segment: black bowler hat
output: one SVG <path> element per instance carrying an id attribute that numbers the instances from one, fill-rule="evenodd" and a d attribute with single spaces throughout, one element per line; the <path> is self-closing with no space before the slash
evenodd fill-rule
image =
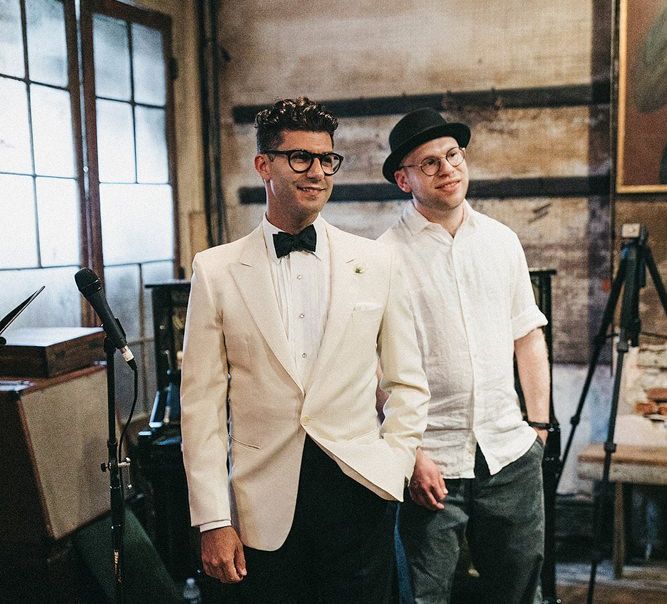
<path id="1" fill-rule="evenodd" d="M 390 133 L 389 138 L 391 153 L 384 162 L 382 171 L 385 178 L 390 182 L 395 183 L 394 173 L 398 168 L 402 159 L 413 149 L 426 142 L 441 137 L 450 136 L 455 139 L 460 147 L 466 147 L 470 139 L 471 134 L 468 126 L 462 123 L 448 123 L 436 110 L 429 108 L 421 108 L 406 114 L 394 127 Z"/>

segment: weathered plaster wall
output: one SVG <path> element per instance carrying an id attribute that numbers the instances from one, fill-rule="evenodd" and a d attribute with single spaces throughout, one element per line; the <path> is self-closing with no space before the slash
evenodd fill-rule
<path id="1" fill-rule="evenodd" d="M 596 9 L 590 1 L 570 0 L 557 4 L 544 0 L 527 3 L 518 0 L 457 2 L 449 0 L 406 2 L 311 2 L 305 12 L 302 4 L 252 0 L 240 4 L 224 3 L 220 16 L 220 41 L 230 58 L 222 72 L 224 190 L 230 226 L 228 239 L 236 239 L 252 229 L 263 212 L 261 206 L 239 204 L 239 188 L 260 185 L 251 163 L 254 152 L 254 126 L 235 122 L 231 116 L 234 106 L 269 104 L 278 98 L 305 94 L 320 101 L 388 96 L 591 84 L 593 76 Z M 559 270 L 554 283 L 555 358 L 561 361 L 581 362 L 587 359 L 591 315 L 600 310 L 603 284 L 609 275 L 605 263 L 610 233 L 610 212 L 606 200 L 567 196 L 543 197 L 470 200 L 516 230 L 524 243 L 530 266 Z M 468 156 L 472 180 L 603 176 L 609 169 L 608 156 L 599 150 L 608 140 L 599 125 L 607 120 L 607 106 L 563 105 L 550 107 L 448 107 L 444 112 L 447 118 L 464 120 L 474 128 Z M 387 134 L 400 115 L 342 117 L 335 147 L 347 158 L 336 182 L 341 185 L 382 183 L 380 168 L 388 151 Z M 375 238 L 400 214 L 400 202 L 385 199 L 355 203 L 329 203 L 324 215 L 340 227 Z M 593 234 L 599 251 L 589 254 Z"/>
<path id="2" fill-rule="evenodd" d="M 395 0 L 352 2 L 337 0 L 312 0 L 308 3 L 271 0 L 247 0 L 242 3 L 222 2 L 220 20 L 223 44 L 232 58 L 225 73 L 229 97 L 233 102 L 250 104 L 301 93 L 319 99 L 438 92 L 445 90 L 475 90 L 589 82 L 590 76 L 590 48 L 593 14 L 589 1 L 566 0 L 556 3 L 546 0 L 498 0 L 491 2 L 484 0 L 417 0 L 410 2 Z"/>

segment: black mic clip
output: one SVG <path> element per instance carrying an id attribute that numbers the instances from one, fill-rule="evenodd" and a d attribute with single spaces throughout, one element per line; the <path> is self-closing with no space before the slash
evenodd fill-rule
<path id="1" fill-rule="evenodd" d="M 137 365 L 133 354 L 127 345 L 121 348 L 117 348 L 112 337 L 111 338 L 104 323 L 100 325 L 106 331 L 105 344 L 105 353 L 112 353 L 118 349 L 124 359 L 133 371 L 137 371 Z M 113 317 L 114 320 L 124 339 L 127 339 L 126 333 L 118 317 Z"/>

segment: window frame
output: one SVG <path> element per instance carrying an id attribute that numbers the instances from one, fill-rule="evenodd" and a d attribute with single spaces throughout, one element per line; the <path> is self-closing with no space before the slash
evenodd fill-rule
<path id="1" fill-rule="evenodd" d="M 31 78 L 27 0 L 18 0 L 16 4 L 21 28 L 20 38 L 23 51 L 23 75 L 3 73 L 1 78 L 23 84 L 26 90 L 30 152 L 30 167 L 20 172 L 9 170 L 1 173 L 22 175 L 32 179 L 33 202 L 37 213 L 37 187 L 39 175 L 35 161 L 35 136 L 33 118 L 32 87 L 36 85 L 67 93 L 69 97 L 74 169 L 70 178 L 78 187 L 77 199 L 79 227 L 78 252 L 76 262 L 80 267 L 89 267 L 104 279 L 104 260 L 103 255 L 99 171 L 97 152 L 97 127 L 92 19 L 97 13 L 159 30 L 162 35 L 166 93 L 164 108 L 165 114 L 165 135 L 167 155 L 167 182 L 171 188 L 173 241 L 173 278 L 179 273 L 180 254 L 176 138 L 174 89 L 175 69 L 172 43 L 172 20 L 170 16 L 153 10 L 128 5 L 116 0 L 57 0 L 61 6 L 66 48 L 65 52 L 67 85 L 52 84 Z M 76 266 L 74 263 L 56 267 L 43 264 L 39 227 L 36 221 L 35 228 L 36 261 L 32 266 L 3 266 L 0 271 L 37 271 Z M 79 324 L 83 326 L 96 326 L 99 322 L 91 306 L 81 299 L 79 310 Z M 143 106 L 132 99 L 131 107 Z M 133 141 L 136 146 L 136 135 Z"/>
<path id="2" fill-rule="evenodd" d="M 85 133 L 82 146 L 85 154 L 85 164 L 87 168 L 85 209 L 82 213 L 87 225 L 86 237 L 88 265 L 99 275 L 104 275 L 104 261 L 102 247 L 102 236 L 99 169 L 97 145 L 97 124 L 93 32 L 93 17 L 99 14 L 160 30 L 162 34 L 166 92 L 165 113 L 166 138 L 168 162 L 168 182 L 172 191 L 172 209 L 174 236 L 173 263 L 175 277 L 178 269 L 180 254 L 176 141 L 175 137 L 174 68 L 172 41 L 172 22 L 170 16 L 148 9 L 128 5 L 115 0 L 81 0 L 79 21 L 83 80 L 82 92 L 85 122 Z M 83 309 L 83 325 L 96 325 L 96 318 L 88 304 Z M 134 110 L 137 104 L 133 98 L 130 104 Z"/>
<path id="3" fill-rule="evenodd" d="M 68 91 L 70 100 L 71 122 L 75 172 L 75 176 L 72 180 L 76 179 L 79 191 L 79 222 L 80 238 L 78 263 L 84 267 L 90 260 L 90 235 L 86 226 L 88 222 L 86 197 L 85 193 L 86 183 L 82 142 L 80 85 L 78 64 L 76 4 L 74 0 L 59 0 L 63 7 L 63 18 L 65 31 L 68 86 L 63 87 L 31 79 L 28 44 L 28 34 L 26 0 L 19 0 L 24 72 L 23 77 L 2 73 L 2 78 L 25 84 L 28 104 L 28 115 L 31 162 L 31 171 L 22 175 L 31 176 L 35 203 L 37 203 L 37 178 L 44 175 L 37 174 L 35 162 L 34 133 L 32 115 L 32 85 L 37 85 L 56 90 Z M 36 232 L 37 252 L 37 265 L 28 267 L 4 267 L 0 270 L 44 270 L 55 267 L 43 266 L 40 252 L 39 228 Z M 11 172 L 1 172 L 5 174 L 14 174 Z"/>

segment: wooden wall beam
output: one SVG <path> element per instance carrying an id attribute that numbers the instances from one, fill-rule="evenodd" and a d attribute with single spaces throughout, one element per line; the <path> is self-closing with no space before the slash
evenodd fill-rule
<path id="1" fill-rule="evenodd" d="M 607 174 L 598 176 L 580 177 L 526 178 L 494 180 L 494 179 L 471 181 L 468 194 L 469 199 L 523 198 L 550 197 L 584 197 L 609 195 L 609 178 Z M 394 185 L 387 183 L 367 183 L 363 184 L 339 184 L 334 186 L 330 202 L 393 201 L 410 198 L 409 194 L 404 193 Z M 264 187 L 239 187 L 240 204 L 262 204 L 266 201 Z"/>
<path id="2" fill-rule="evenodd" d="M 538 108 L 609 104 L 610 93 L 609 80 L 597 80 L 590 84 L 472 91 L 448 92 L 434 94 L 389 96 L 381 97 L 334 100 L 318 100 L 339 118 L 363 117 L 381 115 L 400 115 L 421 107 L 430 107 L 437 110 L 459 110 L 465 107 L 516 108 Z M 260 105 L 239 105 L 232 108 L 234 122 L 238 124 L 254 123 L 256 113 L 270 105 Z"/>

